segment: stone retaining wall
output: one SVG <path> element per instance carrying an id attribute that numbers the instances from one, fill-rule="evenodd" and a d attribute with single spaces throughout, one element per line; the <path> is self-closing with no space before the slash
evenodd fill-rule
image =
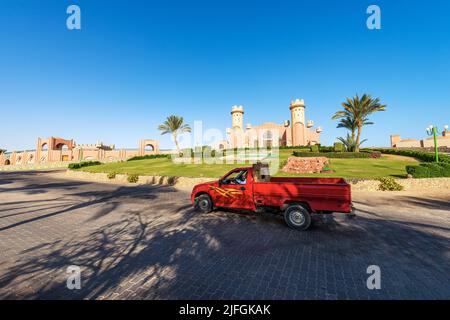
<path id="1" fill-rule="evenodd" d="M 138 184 L 170 185 L 182 190 L 191 191 L 196 184 L 217 180 L 217 178 L 201 178 L 179 177 L 155 176 L 139 176 Z M 406 191 L 418 191 L 422 190 L 426 191 L 433 190 L 450 190 L 450 178 L 425 178 L 423 179 L 396 179 L 396 181 L 404 187 Z M 73 179 L 123 184 L 127 184 L 134 185 L 127 181 L 127 175 L 123 174 L 117 174 L 115 179 L 109 179 L 106 173 L 92 173 L 80 171 L 67 170 L 64 177 L 75 178 Z M 376 180 L 350 180 L 349 182 L 352 187 L 352 191 L 377 191 L 380 182 Z"/>
<path id="2" fill-rule="evenodd" d="M 1 166 L 0 164 L 0 171 L 31 171 L 36 170 L 57 169 L 62 169 L 67 168 L 67 167 L 70 162 L 49 162 L 51 163 L 38 164 L 34 164 L 14 165 L 7 165 Z"/>
<path id="3" fill-rule="evenodd" d="M 139 176 L 138 184 L 147 184 L 166 185 L 173 186 L 179 189 L 191 191 L 193 186 L 197 184 L 210 181 L 215 180 L 214 178 L 200 178 L 180 177 L 158 176 Z M 73 178 L 83 180 L 121 184 L 128 184 L 132 185 L 136 183 L 128 183 L 126 174 L 116 174 L 115 179 L 110 179 L 107 177 L 107 173 L 93 173 L 80 171 L 66 170 L 65 177 Z"/>
<path id="4" fill-rule="evenodd" d="M 421 179 L 395 179 L 397 183 L 398 183 L 404 187 L 404 191 L 415 191 L 442 190 L 450 190 L 450 178 L 425 178 Z M 352 185 L 352 191 L 378 191 L 378 187 L 380 182 L 376 180 L 357 180 L 348 182 Z"/>

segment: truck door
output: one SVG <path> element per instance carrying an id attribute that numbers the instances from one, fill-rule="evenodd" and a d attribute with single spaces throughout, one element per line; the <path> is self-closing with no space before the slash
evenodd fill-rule
<path id="1" fill-rule="evenodd" d="M 221 207 L 241 209 L 254 210 L 252 183 L 253 181 L 250 173 L 245 169 L 237 169 L 232 171 L 227 175 L 221 179 L 218 187 L 211 187 L 213 193 L 214 192 L 215 205 Z"/>

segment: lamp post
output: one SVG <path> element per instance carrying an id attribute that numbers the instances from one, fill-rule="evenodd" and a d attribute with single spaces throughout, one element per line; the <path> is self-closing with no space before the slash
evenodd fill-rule
<path id="1" fill-rule="evenodd" d="M 438 148 L 437 139 L 438 130 L 437 126 L 431 125 L 427 128 L 426 129 L 427 133 L 429 136 L 433 136 L 434 140 L 435 156 L 436 163 L 437 162 L 439 162 L 438 152 Z M 446 130 L 448 129 L 448 125 L 445 125 L 444 128 Z"/>

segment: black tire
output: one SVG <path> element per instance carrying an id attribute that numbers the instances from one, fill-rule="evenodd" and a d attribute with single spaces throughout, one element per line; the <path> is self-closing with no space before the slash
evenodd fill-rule
<path id="1" fill-rule="evenodd" d="M 310 227 L 311 223 L 311 216 L 309 210 L 304 207 L 304 206 L 296 204 L 292 204 L 294 205 L 289 205 L 286 209 L 284 213 L 284 218 L 287 225 L 292 228 L 298 230 L 302 230 L 300 231 L 306 230 Z"/>
<path id="2" fill-rule="evenodd" d="M 202 194 L 195 199 L 195 209 L 203 213 L 208 213 L 212 211 L 213 209 L 213 205 L 212 200 L 210 196 L 206 194 Z"/>

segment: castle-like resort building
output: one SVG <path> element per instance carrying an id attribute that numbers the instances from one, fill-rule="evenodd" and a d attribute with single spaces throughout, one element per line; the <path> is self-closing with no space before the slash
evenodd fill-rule
<path id="1" fill-rule="evenodd" d="M 282 124 L 278 124 L 271 122 L 264 123 L 258 126 L 252 126 L 249 122 L 244 128 L 244 110 L 243 106 L 233 106 L 231 110 L 232 126 L 226 130 L 228 140 L 219 142 L 218 149 L 229 148 L 240 148 L 244 147 L 248 148 L 280 146 L 304 146 L 320 144 L 320 134 L 323 130 L 319 127 L 313 130 L 314 122 L 311 120 L 306 121 L 305 114 L 305 104 L 303 99 L 297 99 L 291 102 L 290 106 L 291 120 L 285 120 Z"/>

